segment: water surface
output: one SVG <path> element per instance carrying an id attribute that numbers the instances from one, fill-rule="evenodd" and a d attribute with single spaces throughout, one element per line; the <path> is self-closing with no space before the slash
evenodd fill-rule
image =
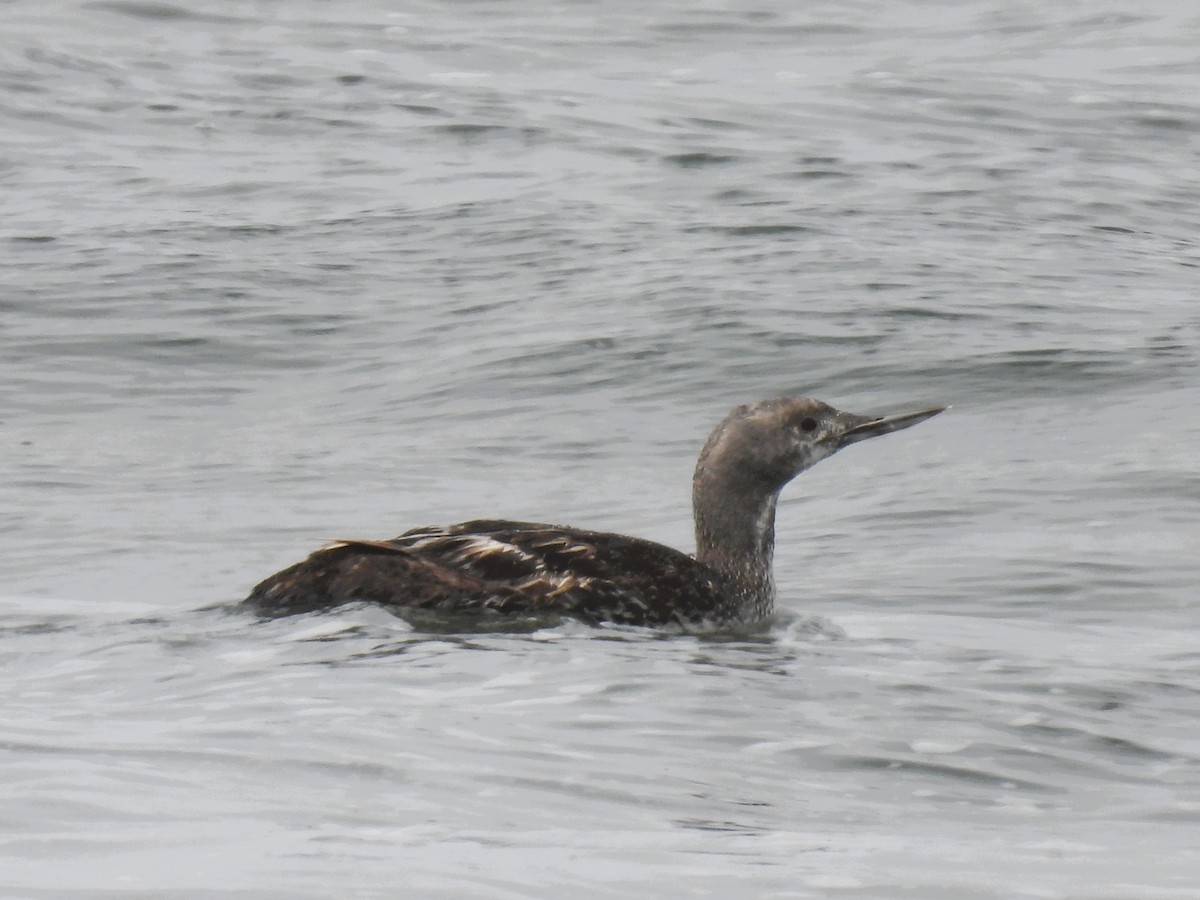
<path id="1" fill-rule="evenodd" d="M 1189 5 L 837 4 L 588 4 L 168 3 L 106 1 L 7 5 L 0 49 L 0 427 L 8 473 L 0 484 L 3 807 L 0 884 L 11 897 L 612 897 L 753 895 L 785 898 L 1192 898 L 1200 881 L 1200 652 L 1200 466 L 1196 221 L 1200 221 L 1195 56 L 1200 20 Z M 386 537 L 416 525 L 495 515 L 621 530 L 690 549 L 689 472 L 706 433 L 736 402 L 801 392 L 862 413 L 953 403 L 952 413 L 824 462 L 786 492 L 779 516 L 780 619 L 761 635 L 698 637 L 568 625 L 526 634 L 427 633 L 371 607 L 263 624 L 213 608 L 332 537 Z"/>

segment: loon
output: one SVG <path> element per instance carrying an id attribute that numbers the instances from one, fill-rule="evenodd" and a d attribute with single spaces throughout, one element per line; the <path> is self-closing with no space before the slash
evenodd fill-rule
<path id="1" fill-rule="evenodd" d="M 546 524 L 498 520 L 477 520 L 449 526 L 415 528 L 392 540 L 339 540 L 259 583 L 241 605 L 264 618 L 327 610 L 352 602 L 376 603 L 400 614 L 561 617 L 597 624 L 712 626 L 752 625 L 773 614 L 776 591 L 772 573 L 776 504 L 781 491 L 795 476 L 850 444 L 907 428 L 943 412 L 946 406 L 889 416 L 866 416 L 843 412 L 810 397 L 788 397 L 738 406 L 714 430 L 701 451 L 692 481 L 696 550 L 694 557 L 664 545 L 630 536 Z"/>

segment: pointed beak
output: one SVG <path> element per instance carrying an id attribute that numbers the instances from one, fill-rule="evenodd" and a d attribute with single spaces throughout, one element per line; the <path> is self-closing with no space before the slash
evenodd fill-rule
<path id="1" fill-rule="evenodd" d="M 924 421 L 946 410 L 948 406 L 930 408 L 920 411 L 890 416 L 876 417 L 861 416 L 843 412 L 839 417 L 844 423 L 844 427 L 837 439 L 838 449 L 862 440 L 904 429 Z"/>

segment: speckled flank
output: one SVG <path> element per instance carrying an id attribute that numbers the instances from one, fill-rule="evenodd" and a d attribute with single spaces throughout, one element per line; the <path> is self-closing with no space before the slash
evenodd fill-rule
<path id="1" fill-rule="evenodd" d="M 663 545 L 627 536 L 538 523 L 481 520 L 445 527 L 420 527 L 391 540 L 341 540 L 258 584 L 244 603 L 259 614 L 277 616 L 327 609 L 349 602 L 374 602 L 392 608 L 478 614 L 556 614 L 588 621 L 647 625 L 756 622 L 771 614 L 775 600 L 772 571 L 775 507 L 779 493 L 792 478 L 849 443 L 903 428 L 936 414 L 940 408 L 884 419 L 847 414 L 809 398 L 785 398 L 738 407 L 713 432 L 701 452 L 692 484 L 697 547 L 695 558 Z"/>

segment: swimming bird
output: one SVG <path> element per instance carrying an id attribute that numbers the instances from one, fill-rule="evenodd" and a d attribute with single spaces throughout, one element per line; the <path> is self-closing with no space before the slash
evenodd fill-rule
<path id="1" fill-rule="evenodd" d="M 657 626 L 672 624 L 717 626 L 756 623 L 773 614 L 775 587 L 772 573 L 776 503 L 783 488 L 800 473 L 850 444 L 913 426 L 945 410 L 941 406 L 893 416 L 866 416 L 840 411 L 820 401 L 798 396 L 738 406 L 715 428 L 700 453 L 693 480 L 696 556 L 640 538 L 547 524 L 480 519 L 446 527 L 419 527 L 391 540 L 340 540 L 316 551 L 306 559 L 263 580 L 242 603 L 262 616 L 280 616 L 329 609 L 351 602 L 373 602 L 399 612 L 481 616 L 561 616 L 585 621 Z"/>

